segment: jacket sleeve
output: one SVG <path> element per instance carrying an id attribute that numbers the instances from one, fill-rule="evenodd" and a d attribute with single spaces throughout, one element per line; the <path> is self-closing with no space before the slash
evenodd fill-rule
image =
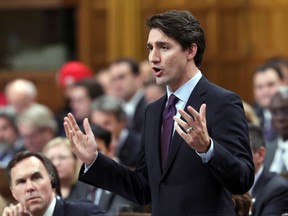
<path id="1" fill-rule="evenodd" d="M 242 102 L 239 96 L 230 92 L 226 92 L 225 94 L 221 94 L 221 98 L 215 98 L 212 104 L 207 104 L 207 125 L 209 134 L 214 143 L 214 155 L 208 163 L 207 166 L 215 177 L 233 194 L 243 194 L 247 192 L 253 184 L 254 180 L 254 165 L 253 163 L 249 140 L 247 123 L 244 112 Z M 213 106 L 213 111 L 208 112 L 209 106 Z"/>

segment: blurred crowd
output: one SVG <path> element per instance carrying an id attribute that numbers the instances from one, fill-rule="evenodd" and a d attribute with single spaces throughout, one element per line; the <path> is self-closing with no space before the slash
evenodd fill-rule
<path id="1" fill-rule="evenodd" d="M 12 80 L 6 86 L 1 99 L 0 118 L 0 166 L 3 170 L 16 153 L 26 150 L 36 153 L 42 153 L 49 158 L 58 171 L 60 183 L 59 196 L 66 200 L 87 199 L 98 205 L 110 215 L 116 215 L 121 207 L 147 211 L 149 207 L 141 207 L 119 196 L 98 188 L 93 187 L 78 181 L 79 169 L 82 163 L 73 152 L 63 128 L 63 119 L 70 111 L 75 117 L 80 127 L 86 117 L 90 122 L 99 150 L 108 157 L 113 158 L 116 162 L 134 169 L 137 159 L 140 146 L 141 133 L 146 105 L 162 97 L 166 92 L 165 87 L 156 84 L 154 76 L 148 61 L 139 62 L 131 58 L 120 58 L 111 62 L 107 67 L 95 72 L 89 66 L 77 61 L 69 61 L 59 68 L 56 81 L 65 96 L 65 107 L 57 112 L 52 112 L 50 108 L 37 102 L 37 88 L 31 80 L 21 79 Z M 250 104 L 243 101 L 244 110 L 249 124 L 250 141 L 255 168 L 255 183 L 249 192 L 243 196 L 235 196 L 235 205 L 238 209 L 243 199 L 246 203 L 238 215 L 269 215 L 270 208 L 288 208 L 288 85 L 288 59 L 276 57 L 268 60 L 255 69 L 251 80 L 253 87 L 254 102 Z M 4 198 L 0 200 L 4 204 L 11 201 L 1 193 Z M 243 209 L 247 209 L 242 214 Z"/>

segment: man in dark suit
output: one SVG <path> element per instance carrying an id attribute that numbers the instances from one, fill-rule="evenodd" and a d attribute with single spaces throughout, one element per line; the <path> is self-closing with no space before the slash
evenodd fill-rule
<path id="1" fill-rule="evenodd" d="M 15 155 L 15 156 L 9 163 L 6 170 L 8 179 L 13 196 L 19 203 L 15 205 L 10 205 L 4 209 L 3 216 L 21 216 L 19 215 L 48 216 L 89 216 L 93 215 L 98 216 L 102 216 L 107 215 L 97 206 L 92 203 L 77 201 L 78 202 L 65 201 L 58 197 L 56 197 L 56 193 L 53 189 L 57 188 L 58 181 L 55 175 L 55 169 L 49 159 L 39 153 L 33 153 L 28 151 L 24 151 Z"/>
<path id="2" fill-rule="evenodd" d="M 167 84 L 167 94 L 158 100 L 148 105 L 145 112 L 140 153 L 138 159 L 136 170 L 132 171 L 116 163 L 96 151 L 97 147 L 87 119 L 84 120 L 85 134 L 80 131 L 71 113 L 64 120 L 66 134 L 70 140 L 76 153 L 85 164 L 80 172 L 79 180 L 117 193 L 130 200 L 143 204 L 151 203 L 153 216 L 211 215 L 235 215 L 234 205 L 232 199 L 232 194 L 243 194 L 249 190 L 253 183 L 254 177 L 254 168 L 248 135 L 248 129 L 242 105 L 241 99 L 235 94 L 211 83 L 205 78 L 199 69 L 201 64 L 205 48 L 205 39 L 203 31 L 197 19 L 188 12 L 172 10 L 153 16 L 146 21 L 150 30 L 147 45 L 149 52 L 149 60 L 155 75 L 157 84 Z M 169 118 L 174 108 L 178 110 L 174 117 L 175 122 Z M 165 139 L 172 137 L 171 143 Z M 172 129 L 176 121 L 175 131 Z M 165 121 L 171 121 L 168 125 Z"/>
<path id="3" fill-rule="evenodd" d="M 117 158 L 122 165 L 135 168 L 138 155 L 140 148 L 140 135 L 134 131 L 127 128 L 127 116 L 122 106 L 121 99 L 114 97 L 105 95 L 98 98 L 92 102 L 90 114 L 90 118 L 91 122 L 100 126 L 104 128 L 110 132 L 112 136 L 111 143 L 109 147 L 109 154 L 111 157 L 111 154 Z"/>
<path id="4" fill-rule="evenodd" d="M 288 110 L 288 86 L 281 86 L 277 88 L 276 92 L 272 98 L 269 107 L 270 111 L 272 115 L 272 124 L 277 136 L 274 142 L 268 143 L 268 145 L 266 141 L 267 149 L 267 153 L 265 159 L 265 164 L 270 171 L 282 174 L 288 176 Z"/>
<path id="5" fill-rule="evenodd" d="M 127 115 L 127 120 L 128 120 L 127 124 L 128 128 L 138 133 L 141 133 L 143 127 L 144 115 L 145 109 L 147 104 L 142 87 L 142 83 L 143 81 L 140 73 L 139 66 L 138 62 L 131 58 L 120 58 L 113 61 L 110 65 L 109 70 L 111 74 L 111 85 L 113 90 L 113 94 L 117 97 L 124 101 L 123 107 Z"/>
<path id="6" fill-rule="evenodd" d="M 265 141 L 272 142 L 276 137 L 276 133 L 272 125 L 271 120 L 271 113 L 269 109 L 269 105 L 273 96 L 280 85 L 283 84 L 283 80 L 284 78 L 279 65 L 275 61 L 269 60 L 259 66 L 255 71 L 253 75 L 253 90 L 255 102 L 253 106 L 254 110 L 260 121 L 260 124 L 262 128 Z"/>
<path id="7" fill-rule="evenodd" d="M 264 165 L 263 166 L 266 153 L 265 143 L 261 129 L 257 126 L 249 125 L 249 131 L 250 143 L 253 155 L 253 159 L 255 168 L 255 181 L 253 187 L 251 188 L 252 200 L 252 216 L 266 216 L 280 215 L 288 211 L 288 181 L 284 178 L 278 174 L 270 172 Z"/>

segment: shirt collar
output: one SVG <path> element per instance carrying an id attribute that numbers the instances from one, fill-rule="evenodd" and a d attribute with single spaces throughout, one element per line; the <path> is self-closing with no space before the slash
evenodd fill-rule
<path id="1" fill-rule="evenodd" d="M 144 95 L 144 93 L 142 89 L 139 89 L 130 100 L 124 103 L 124 108 L 126 112 L 128 115 L 129 116 L 133 116 L 135 112 L 136 108 L 137 105 Z"/>
<path id="2" fill-rule="evenodd" d="M 261 165 L 256 173 L 255 172 L 254 182 L 252 186 L 249 191 L 250 193 L 251 194 L 252 194 L 254 187 L 259 179 L 263 171 L 264 167 L 265 166 Z"/>
<path id="3" fill-rule="evenodd" d="M 166 86 L 167 93 L 168 99 L 172 93 L 180 100 L 186 104 L 190 96 L 190 95 L 194 89 L 197 83 L 198 83 L 202 76 L 202 74 L 200 70 L 198 70 L 198 72 L 188 81 L 183 85 L 180 87 L 174 92 L 170 91 L 170 90 L 167 85 L 167 88 Z"/>
<path id="4" fill-rule="evenodd" d="M 43 216 L 52 216 L 56 205 L 56 197 L 53 197 L 53 198 L 48 208 L 44 214 Z"/>

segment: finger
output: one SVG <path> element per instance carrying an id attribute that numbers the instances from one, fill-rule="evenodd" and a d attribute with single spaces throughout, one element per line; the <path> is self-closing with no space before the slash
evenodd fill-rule
<path id="1" fill-rule="evenodd" d="M 69 123 L 68 124 L 69 119 L 66 117 L 65 116 L 64 121 L 65 121 L 63 125 L 64 125 L 64 128 L 66 136 L 70 141 L 70 142 L 74 141 L 72 139 L 74 136 L 74 132 Z"/>
<path id="2" fill-rule="evenodd" d="M 23 205 L 23 215 L 28 215 L 29 216 L 30 215 L 25 205 Z"/>
<path id="3" fill-rule="evenodd" d="M 75 118 L 74 117 L 72 113 L 68 113 L 67 118 L 68 116 L 69 121 L 68 124 L 69 122 L 69 126 L 72 130 L 76 131 L 79 131 L 80 130 Z"/>
<path id="4" fill-rule="evenodd" d="M 175 127 L 175 129 L 180 136 L 185 139 L 185 135 L 186 136 L 188 135 L 183 131 L 179 125 L 180 124 L 176 124 Z"/>
<path id="5" fill-rule="evenodd" d="M 200 108 L 200 112 L 199 110 L 201 121 L 205 123 L 206 123 L 206 104 L 202 104 Z"/>
<path id="6" fill-rule="evenodd" d="M 14 214 L 17 215 L 22 215 L 21 209 L 21 205 L 19 204 L 17 204 L 14 208 Z"/>
<path id="7" fill-rule="evenodd" d="M 10 207 L 5 207 L 3 212 L 2 216 L 12 216 L 11 211 L 12 211 Z"/>
<path id="8" fill-rule="evenodd" d="M 85 134 L 89 136 L 93 136 L 94 138 L 94 135 L 89 122 L 88 119 L 89 118 L 85 118 L 83 122 L 84 130 L 85 130 Z"/>
<path id="9" fill-rule="evenodd" d="M 68 139 L 69 139 L 70 135 L 70 130 L 68 122 L 67 124 L 67 119 L 69 118 L 65 117 L 64 120 L 63 127 L 64 125 L 65 134 Z"/>
<path id="10" fill-rule="evenodd" d="M 194 117 L 190 115 L 186 112 L 185 111 L 180 109 L 179 112 L 181 116 L 185 119 L 187 124 L 188 124 L 188 127 L 193 126 L 194 121 Z"/>
<path id="11" fill-rule="evenodd" d="M 176 124 L 179 128 L 179 124 L 182 128 L 184 128 L 185 131 L 187 129 L 191 126 L 189 124 L 178 117 L 176 116 L 173 117 L 174 121 L 178 124 Z M 181 127 L 180 129 L 182 130 Z"/>
<path id="12" fill-rule="evenodd" d="M 24 212 L 24 207 L 20 202 L 17 206 L 18 213 L 21 215 L 25 215 Z"/>
<path id="13" fill-rule="evenodd" d="M 187 108 L 190 113 L 193 117 L 194 122 L 200 122 L 201 118 L 200 120 L 200 115 L 199 114 L 192 106 L 188 106 Z"/>

